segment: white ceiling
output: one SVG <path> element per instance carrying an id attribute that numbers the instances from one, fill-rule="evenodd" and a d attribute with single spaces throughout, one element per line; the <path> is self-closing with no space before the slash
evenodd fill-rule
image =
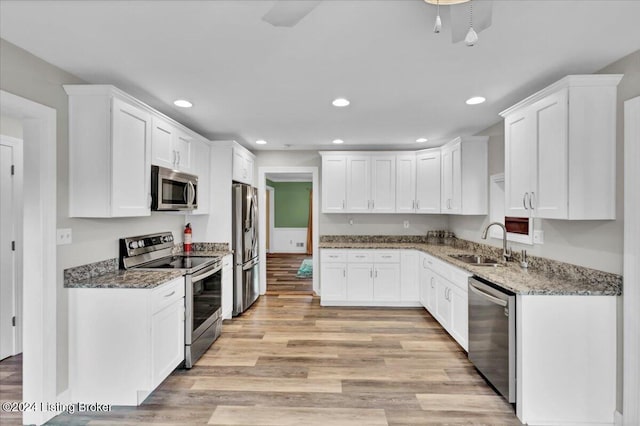
<path id="1" fill-rule="evenodd" d="M 421 0 L 325 0 L 293 28 L 275 28 L 260 19 L 271 8 L 273 1 L 0 1 L 0 36 L 53 64 L 93 83 L 112 83 L 211 139 L 235 139 L 251 149 L 337 149 L 331 142 L 335 137 L 346 141 L 339 149 L 370 148 L 413 148 L 437 145 L 455 136 L 473 134 L 499 121 L 498 112 L 567 74 L 591 73 L 640 48 L 640 1 L 555 1 L 497 0 L 493 3 L 493 26 L 479 34 L 479 43 L 471 49 L 462 43 L 452 44 L 447 19 L 443 17 L 443 34 L 432 33 L 435 8 Z M 339 95 L 351 99 L 351 107 L 340 109 L 331 106 L 331 100 Z M 475 94 L 488 98 L 484 105 L 469 107 L 463 102 Z M 171 104 L 177 98 L 190 99 L 195 107 L 182 111 Z M 417 137 L 429 137 L 427 144 L 415 144 Z M 268 145 L 255 146 L 256 139 L 267 139 Z"/>

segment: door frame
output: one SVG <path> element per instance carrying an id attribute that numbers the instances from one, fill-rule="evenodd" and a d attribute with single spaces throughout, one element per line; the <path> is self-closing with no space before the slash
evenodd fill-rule
<path id="1" fill-rule="evenodd" d="M 266 175 L 270 173 L 276 173 L 280 174 L 287 173 L 306 173 L 312 175 L 312 201 L 313 205 L 312 212 L 312 244 L 313 254 L 312 258 L 313 266 L 313 290 L 316 294 L 320 294 L 319 281 L 319 198 L 318 167 L 259 167 L 258 172 L 258 189 L 259 205 L 265 205 L 266 201 Z M 265 294 L 267 289 L 266 268 L 266 232 L 259 232 L 259 245 L 260 265 L 260 294 Z M 259 208 L 259 223 L 263 230 L 267 228 L 265 209 Z"/>
<path id="2" fill-rule="evenodd" d="M 623 275 L 624 279 L 623 296 L 623 407 L 622 420 L 624 425 L 635 425 L 640 424 L 640 270 L 638 264 L 640 260 L 640 241 L 636 238 L 640 233 L 640 217 L 637 213 L 640 209 L 640 191 L 636 183 L 640 180 L 640 119 L 640 96 L 625 101 L 624 106 L 624 224 Z"/>
<path id="3" fill-rule="evenodd" d="M 18 138 L 5 135 L 0 135 L 0 144 L 12 146 L 14 156 L 13 163 L 17 166 L 14 173 L 13 190 L 14 216 L 12 220 L 14 227 L 14 234 L 13 238 L 17 248 L 14 253 L 14 265 L 15 271 L 14 292 L 13 296 L 14 302 L 14 315 L 16 319 L 16 325 L 13 331 L 13 339 L 12 357 L 22 352 L 22 345 L 23 335 L 22 331 L 23 317 L 23 307 L 22 303 L 23 299 L 22 275 L 23 263 L 23 231 L 23 207 L 22 191 L 23 183 L 23 140 Z"/>
<path id="4" fill-rule="evenodd" d="M 273 239 L 275 224 L 275 188 L 274 188 L 266 184 L 265 188 L 268 194 L 269 200 L 270 211 L 269 218 L 269 226 L 268 224 L 269 232 L 269 252 L 273 251 Z"/>
<path id="5" fill-rule="evenodd" d="M 0 89 L 0 107 L 2 114 L 23 121 L 23 252 L 30 255 L 23 258 L 23 286 L 23 401 L 39 403 L 54 403 L 58 401 L 57 388 L 57 289 L 58 280 L 56 261 L 56 187 L 57 183 L 56 172 L 57 141 L 56 136 L 56 110 Z M 23 412 L 23 424 L 42 424 L 60 412 L 38 410 Z"/>

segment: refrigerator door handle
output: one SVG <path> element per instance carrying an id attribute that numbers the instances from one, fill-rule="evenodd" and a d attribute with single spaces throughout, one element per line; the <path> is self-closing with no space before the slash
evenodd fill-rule
<path id="1" fill-rule="evenodd" d="M 252 260 L 243 265 L 242 269 L 246 271 L 252 268 L 259 263 L 259 259 L 257 258 L 256 258 Z"/>

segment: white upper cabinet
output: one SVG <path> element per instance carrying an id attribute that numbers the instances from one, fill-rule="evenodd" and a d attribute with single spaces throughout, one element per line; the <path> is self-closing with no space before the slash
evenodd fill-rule
<path id="1" fill-rule="evenodd" d="M 249 151 L 240 145 L 236 143 L 233 148 L 232 180 L 238 182 L 247 184 L 253 186 L 254 184 L 254 174 L 255 156 Z"/>
<path id="2" fill-rule="evenodd" d="M 348 155 L 346 158 L 347 165 L 346 169 L 347 173 L 346 202 L 346 211 L 352 213 L 366 213 L 370 211 L 371 207 L 371 164 L 369 155 Z"/>
<path id="3" fill-rule="evenodd" d="M 211 191 L 210 164 L 210 148 L 209 143 L 203 140 L 195 140 L 189 144 L 189 149 L 193 149 L 193 164 L 192 171 L 198 177 L 197 202 L 198 207 L 189 214 L 196 215 L 202 215 L 209 214 L 210 208 Z"/>
<path id="4" fill-rule="evenodd" d="M 396 213 L 396 158 L 395 154 L 390 155 L 372 155 L 371 158 L 371 212 L 378 213 Z"/>
<path id="5" fill-rule="evenodd" d="M 195 139 L 186 132 L 167 120 L 160 117 L 154 116 L 152 122 L 153 126 L 152 131 L 152 155 L 151 164 L 160 166 L 183 172 L 190 173 L 195 172 L 192 168 L 192 142 Z"/>
<path id="6" fill-rule="evenodd" d="M 416 210 L 416 156 L 413 152 L 409 154 L 398 154 L 396 157 L 396 213 L 414 213 Z"/>
<path id="7" fill-rule="evenodd" d="M 488 214 L 488 137 L 481 136 L 479 137 L 467 137 L 457 138 L 445 145 L 441 149 L 441 212 L 450 214 L 473 215 L 483 215 Z"/>
<path id="8" fill-rule="evenodd" d="M 417 152 L 416 158 L 416 213 L 433 213 L 437 214 L 441 212 L 441 155 L 440 148 L 436 148 Z"/>
<path id="9" fill-rule="evenodd" d="M 346 157 L 343 155 L 330 155 L 322 157 L 322 213 L 341 213 L 346 211 Z"/>
<path id="10" fill-rule="evenodd" d="M 125 217 L 150 215 L 150 171 L 152 116 L 144 105 L 112 86 L 100 85 L 65 85 L 64 87 L 69 96 L 69 189 L 69 217 Z"/>
<path id="11" fill-rule="evenodd" d="M 505 196 L 506 216 L 533 217 L 553 219 L 588 220 L 615 219 L 616 101 L 618 84 L 623 75 L 576 75 L 568 76 L 501 113 L 505 120 Z"/>

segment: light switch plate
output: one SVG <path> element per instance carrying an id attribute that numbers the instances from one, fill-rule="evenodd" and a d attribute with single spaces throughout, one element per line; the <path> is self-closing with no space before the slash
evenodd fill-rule
<path id="1" fill-rule="evenodd" d="M 544 242 L 544 232 L 541 230 L 534 230 L 533 236 L 533 240 L 534 244 L 543 244 Z"/>
<path id="2" fill-rule="evenodd" d="M 403 223 L 404 228 L 407 229 L 409 228 L 410 224 L 408 220 L 405 220 Z"/>
<path id="3" fill-rule="evenodd" d="M 57 245 L 67 245 L 72 243 L 72 230 L 69 228 L 63 228 L 61 229 L 57 229 L 57 235 L 56 239 Z"/>

